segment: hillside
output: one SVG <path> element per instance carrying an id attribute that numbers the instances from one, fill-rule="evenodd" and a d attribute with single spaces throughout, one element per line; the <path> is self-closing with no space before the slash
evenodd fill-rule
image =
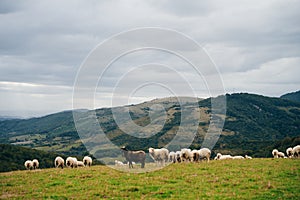
<path id="1" fill-rule="evenodd" d="M 40 168 L 46 168 L 53 167 L 53 163 L 55 158 L 58 154 L 45 152 L 29 148 L 22 147 L 13 145 L 4 144 L 0 144 L 0 157 L 1 163 L 0 168 L 0 172 L 12 171 L 13 170 L 25 169 L 24 164 L 25 161 L 28 160 L 38 159 L 40 163 Z"/>
<path id="2" fill-rule="evenodd" d="M 158 171 L 137 174 L 121 172 L 110 168 L 106 166 L 95 166 L 83 168 L 71 169 L 67 168 L 61 169 L 47 169 L 27 171 L 18 171 L 6 173 L 0 173 L 0 178 L 1 188 L 0 199 L 107 199 L 212 199 L 300 199 L 299 187 L 300 159 L 253 159 L 251 160 L 228 160 L 197 163 L 190 163 L 172 164 Z M 146 163 L 146 168 L 152 167 Z"/>
<path id="3" fill-rule="evenodd" d="M 226 119 L 225 123 L 221 136 L 213 150 L 213 155 L 217 152 L 236 154 L 246 154 L 258 157 L 271 157 L 270 151 L 275 147 L 284 152 L 286 147 L 300 144 L 300 103 L 295 102 L 279 98 L 273 98 L 251 94 L 242 93 L 238 94 L 226 95 L 227 105 L 227 116 L 217 116 Z M 104 108 L 93 111 L 77 111 L 80 117 L 79 124 L 84 126 L 86 132 L 86 136 L 92 136 L 85 139 L 87 147 L 96 146 L 105 140 L 93 139 L 97 131 L 96 125 L 87 122 L 95 111 L 97 119 L 106 136 L 117 146 L 127 145 L 132 149 L 142 149 L 147 150 L 149 146 L 156 147 L 160 147 L 169 143 L 175 136 L 179 127 L 183 108 L 182 109 L 175 98 L 167 98 L 163 99 L 158 99 L 139 104 L 113 108 Z M 35 118 L 24 120 L 12 120 L 0 122 L 0 143 L 7 143 L 29 147 L 49 152 L 54 152 L 69 155 L 83 155 L 88 153 L 85 147 L 81 142 L 74 125 L 73 116 L 71 111 L 67 111 L 39 118 Z M 186 96 L 182 101 L 184 110 L 189 113 L 187 121 L 185 125 L 185 133 L 190 135 L 189 128 L 195 126 L 194 121 L 200 117 L 199 127 L 191 148 L 200 148 L 209 125 L 211 116 L 211 99 L 198 100 L 199 108 L 194 109 L 194 105 Z M 120 119 L 118 125 L 122 125 L 122 129 L 117 125 L 111 112 L 116 112 L 119 116 L 123 116 L 127 108 L 130 112 L 130 116 L 134 123 L 142 127 L 141 129 L 133 130 L 133 134 L 141 134 L 140 138 L 124 133 L 123 129 L 131 129 L 132 124 L 129 123 L 126 117 Z M 114 152 L 111 148 L 101 149 L 94 148 L 91 152 L 95 157 L 100 156 L 118 156 L 121 152 Z M 185 147 L 183 142 L 181 147 Z M 105 141 L 102 145 L 105 147 Z M 148 126 L 152 121 L 151 126 Z"/>
<path id="4" fill-rule="evenodd" d="M 281 98 L 293 101 L 300 102 L 300 90 L 295 92 L 285 94 L 280 97 Z"/>

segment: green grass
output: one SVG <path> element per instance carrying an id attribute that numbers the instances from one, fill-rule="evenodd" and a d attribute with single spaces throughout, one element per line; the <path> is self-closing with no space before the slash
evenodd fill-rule
<path id="1" fill-rule="evenodd" d="M 209 163 L 190 163 L 172 164 L 158 171 L 143 173 L 137 173 L 121 172 L 105 166 L 94 166 L 90 168 L 66 169 L 45 169 L 33 171 L 18 171 L 3 173 L 0 174 L 0 189 L 1 187 L 0 199 L 4 198 L 17 199 L 164 199 L 270 199 L 300 199 L 300 195 L 299 191 L 300 187 L 300 159 L 296 160 L 286 159 L 254 159 L 252 160 L 242 160 L 212 161 Z M 154 166 L 146 164 L 146 169 Z"/>

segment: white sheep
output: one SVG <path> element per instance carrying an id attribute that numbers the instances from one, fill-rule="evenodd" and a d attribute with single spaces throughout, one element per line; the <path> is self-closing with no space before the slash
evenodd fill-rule
<path id="1" fill-rule="evenodd" d="M 82 161 L 77 161 L 77 167 L 85 167 L 84 162 Z"/>
<path id="2" fill-rule="evenodd" d="M 233 156 L 233 159 L 244 159 L 244 157 L 242 156 L 237 155 L 239 156 Z"/>
<path id="3" fill-rule="evenodd" d="M 85 166 L 89 166 L 89 168 L 92 164 L 92 158 L 88 156 L 86 156 L 83 158 L 83 162 Z"/>
<path id="4" fill-rule="evenodd" d="M 293 157 L 296 158 L 300 157 L 300 145 L 296 145 L 298 146 L 293 147 L 292 154 Z"/>
<path id="5" fill-rule="evenodd" d="M 273 149 L 272 154 L 274 158 L 278 158 L 278 150 L 277 149 Z"/>
<path id="6" fill-rule="evenodd" d="M 32 161 L 33 169 L 35 169 L 39 168 L 39 161 L 37 159 L 33 159 Z"/>
<path id="7" fill-rule="evenodd" d="M 26 160 L 28 161 L 25 161 L 24 165 L 26 169 L 30 170 L 31 169 L 33 168 L 33 162 L 30 160 Z"/>
<path id="8" fill-rule="evenodd" d="M 232 159 L 234 158 L 230 155 L 223 155 L 220 153 L 218 153 L 216 157 L 217 157 L 217 160 L 223 160 Z"/>
<path id="9" fill-rule="evenodd" d="M 288 158 L 292 158 L 292 154 L 293 148 L 290 147 L 286 149 L 286 153 Z"/>
<path id="10" fill-rule="evenodd" d="M 168 160 L 170 162 L 171 162 L 175 163 L 176 161 L 176 153 L 172 151 L 169 153 Z"/>
<path id="11" fill-rule="evenodd" d="M 206 148 L 202 148 L 198 151 L 199 153 L 199 160 L 201 160 L 206 159 L 208 163 L 210 161 L 211 151 L 210 149 Z"/>
<path id="12" fill-rule="evenodd" d="M 188 162 L 186 161 L 191 161 L 193 156 L 191 152 L 191 149 L 184 148 L 182 149 L 181 150 L 180 156 L 181 162 L 186 162 L 184 161 Z"/>
<path id="13" fill-rule="evenodd" d="M 177 163 L 180 163 L 181 161 L 181 151 L 176 151 L 175 154 L 175 158 Z"/>
<path id="14" fill-rule="evenodd" d="M 252 159 L 252 157 L 247 155 L 245 155 L 245 158 L 248 159 Z"/>
<path id="15" fill-rule="evenodd" d="M 125 164 L 123 162 L 116 160 L 115 161 L 115 165 L 118 166 L 124 166 Z"/>
<path id="16" fill-rule="evenodd" d="M 278 152 L 277 154 L 278 158 L 286 158 L 285 154 L 282 152 Z"/>
<path id="17" fill-rule="evenodd" d="M 191 161 L 196 162 L 198 162 L 200 159 L 200 155 L 198 150 L 192 150 L 191 153 L 191 159 L 190 157 Z"/>
<path id="18" fill-rule="evenodd" d="M 76 168 L 77 166 L 77 161 L 78 163 L 77 158 L 73 157 L 68 157 L 66 160 L 66 165 L 67 167 Z"/>
<path id="19" fill-rule="evenodd" d="M 169 153 L 168 149 L 164 148 L 159 149 L 155 149 L 150 147 L 149 150 L 149 154 L 152 159 L 159 165 L 164 166 L 166 160 L 167 162 L 169 154 Z"/>
<path id="20" fill-rule="evenodd" d="M 61 167 L 63 170 L 64 164 L 64 159 L 62 157 L 58 156 L 55 158 L 54 164 L 56 168 Z"/>

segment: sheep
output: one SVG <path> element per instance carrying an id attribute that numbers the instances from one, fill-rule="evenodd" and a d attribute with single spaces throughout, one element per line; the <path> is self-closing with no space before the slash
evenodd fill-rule
<path id="1" fill-rule="evenodd" d="M 39 161 L 37 159 L 33 159 L 32 161 L 33 169 L 35 169 L 39 168 Z"/>
<path id="2" fill-rule="evenodd" d="M 233 156 L 233 159 L 244 159 L 244 157 L 242 156 Z"/>
<path id="3" fill-rule="evenodd" d="M 191 161 L 196 162 L 198 162 L 200 159 L 200 155 L 198 150 L 192 150 L 191 153 L 191 157 L 192 155 Z"/>
<path id="4" fill-rule="evenodd" d="M 285 158 L 286 157 L 284 153 L 282 152 L 277 152 L 278 159 L 279 158 Z"/>
<path id="5" fill-rule="evenodd" d="M 176 153 L 172 151 L 173 152 L 170 152 L 168 157 L 168 161 L 171 162 L 175 163 L 176 161 Z"/>
<path id="6" fill-rule="evenodd" d="M 191 160 L 193 156 L 190 149 L 184 148 L 185 149 L 181 149 L 181 155 L 180 153 L 181 162 L 187 161 L 191 161 Z"/>
<path id="7" fill-rule="evenodd" d="M 85 167 L 85 165 L 83 161 L 77 161 L 77 167 Z"/>
<path id="8" fill-rule="evenodd" d="M 78 163 L 77 158 L 73 157 L 68 157 L 66 160 L 66 165 L 67 167 L 76 168 L 77 166 L 77 161 Z"/>
<path id="9" fill-rule="evenodd" d="M 298 146 L 293 147 L 292 151 L 292 155 L 295 159 L 296 158 L 300 157 L 300 145 L 296 145 Z"/>
<path id="10" fill-rule="evenodd" d="M 122 162 L 117 160 L 115 160 L 115 165 L 117 166 L 121 166 L 126 165 Z"/>
<path id="11" fill-rule="evenodd" d="M 223 155 L 220 153 L 218 153 L 216 157 L 218 161 L 219 160 L 223 160 L 232 159 L 234 158 L 230 155 Z"/>
<path id="12" fill-rule="evenodd" d="M 26 169 L 30 170 L 31 169 L 33 168 L 33 162 L 30 160 L 26 160 L 28 161 L 25 161 L 24 165 Z"/>
<path id="13" fill-rule="evenodd" d="M 248 159 L 252 159 L 252 157 L 247 155 L 245 155 L 245 158 Z"/>
<path id="14" fill-rule="evenodd" d="M 149 154 L 150 156 L 157 164 L 158 165 L 164 166 L 165 162 L 166 161 L 168 160 L 169 152 L 166 148 L 156 149 L 150 147 L 149 150 Z"/>
<path id="15" fill-rule="evenodd" d="M 86 156 L 83 158 L 83 162 L 85 166 L 89 166 L 89 168 L 92 164 L 92 158 L 88 156 Z"/>
<path id="16" fill-rule="evenodd" d="M 175 155 L 176 162 L 180 163 L 181 161 L 181 151 L 177 151 L 176 150 Z"/>
<path id="17" fill-rule="evenodd" d="M 211 151 L 210 149 L 206 148 L 200 148 L 202 149 L 198 150 L 199 156 L 199 160 L 201 160 L 206 159 L 208 163 L 210 161 Z"/>
<path id="18" fill-rule="evenodd" d="M 123 152 L 123 154 L 126 159 L 129 163 L 129 168 L 133 168 L 133 166 L 132 162 L 140 162 L 141 164 L 141 168 L 144 168 L 145 166 L 146 153 L 143 151 L 142 150 L 138 151 L 132 151 L 128 150 L 124 145 L 121 149 Z"/>
<path id="19" fill-rule="evenodd" d="M 293 149 L 290 147 L 286 149 L 286 153 L 288 158 L 291 158 L 292 157 L 292 153 Z"/>
<path id="20" fill-rule="evenodd" d="M 272 154 L 274 158 L 278 158 L 278 150 L 277 149 L 273 149 Z"/>
<path id="21" fill-rule="evenodd" d="M 54 164 L 56 168 L 61 167 L 63 170 L 64 164 L 64 159 L 62 157 L 58 156 L 55 158 Z"/>

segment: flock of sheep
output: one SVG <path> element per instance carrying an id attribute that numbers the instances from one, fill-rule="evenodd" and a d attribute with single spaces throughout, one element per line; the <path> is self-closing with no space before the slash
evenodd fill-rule
<path id="1" fill-rule="evenodd" d="M 64 166 L 72 168 L 82 167 L 87 166 L 91 166 L 92 164 L 92 158 L 88 156 L 85 156 L 82 161 L 78 161 L 77 158 L 73 157 L 68 157 L 66 160 L 66 164 L 63 158 L 59 156 L 57 156 L 54 161 L 54 165 L 57 169 L 59 167 L 64 168 Z M 33 160 L 29 160 L 25 161 L 24 165 L 26 169 L 30 170 L 33 169 L 37 169 L 39 166 L 39 161 L 36 159 Z"/>
<path id="2" fill-rule="evenodd" d="M 300 157 L 300 145 L 296 145 L 298 146 L 292 147 L 294 148 L 290 147 L 286 149 L 286 153 L 287 157 L 283 152 L 280 152 L 276 149 L 275 148 L 272 152 L 273 157 L 276 158 L 296 158 Z"/>
<path id="3" fill-rule="evenodd" d="M 211 150 L 207 148 L 202 148 L 199 150 L 193 150 L 186 148 L 184 148 L 179 151 L 174 152 L 174 151 L 169 152 L 169 150 L 165 148 L 156 149 L 154 148 L 149 148 L 149 155 L 154 161 L 158 166 L 164 166 L 166 162 L 180 163 L 181 162 L 198 162 L 202 160 L 206 160 L 209 162 L 211 155 Z M 57 169 L 59 167 L 63 168 L 64 166 L 74 168 L 88 166 L 92 166 L 92 158 L 88 156 L 85 156 L 82 161 L 78 161 L 76 157 L 68 157 L 66 160 L 66 164 L 62 157 L 59 156 L 55 158 L 54 165 Z M 129 168 L 133 168 L 133 164 L 137 162 L 141 163 L 141 168 L 145 167 L 146 154 L 143 150 L 135 151 L 129 151 L 126 147 L 122 147 L 121 149 L 126 160 L 128 164 Z M 276 148 L 271 152 L 274 158 L 300 158 L 300 145 L 296 145 L 298 146 L 288 148 L 286 151 L 287 157 L 283 152 L 279 152 Z M 237 155 L 238 156 L 226 155 L 222 155 L 221 153 L 217 153 L 216 158 L 215 156 L 214 160 L 241 159 L 251 159 L 253 158 L 247 155 L 243 156 Z M 39 161 L 36 159 L 32 160 L 28 160 L 24 163 L 25 169 L 37 169 L 39 166 Z M 115 165 L 125 165 L 123 162 L 115 160 Z"/>

